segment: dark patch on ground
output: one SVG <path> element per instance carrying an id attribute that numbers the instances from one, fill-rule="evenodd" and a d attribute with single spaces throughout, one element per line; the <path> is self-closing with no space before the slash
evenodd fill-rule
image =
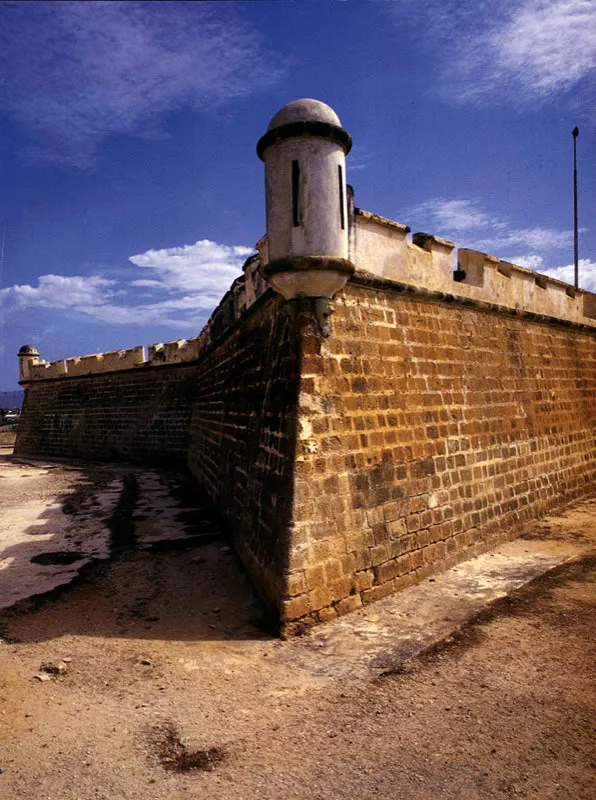
<path id="1" fill-rule="evenodd" d="M 558 531 L 554 531 L 548 526 L 541 526 L 536 529 L 521 535 L 520 538 L 526 540 L 540 540 L 581 541 L 585 541 L 587 537 L 585 532 L 580 530 L 576 531 L 569 531 L 565 529 Z"/>
<path id="2" fill-rule="evenodd" d="M 186 508 L 195 508 L 199 506 L 212 507 L 211 501 L 203 487 L 199 485 L 194 477 L 189 472 L 179 473 L 174 475 L 175 480 L 168 481 L 171 495 L 176 499 L 181 507 Z"/>
<path id="3" fill-rule="evenodd" d="M 80 513 L 81 509 L 88 505 L 93 503 L 95 496 L 109 485 L 114 477 L 110 472 L 96 470 L 86 475 L 86 479 L 75 486 L 74 490 L 69 495 L 64 495 L 59 498 L 61 503 L 63 513 L 70 515 Z M 69 471 L 67 467 L 63 467 L 64 471 Z M 77 470 L 74 466 L 70 471 Z"/>
<path id="4" fill-rule="evenodd" d="M 214 523 L 211 512 L 211 508 L 203 505 L 202 507 L 182 510 L 176 514 L 175 519 L 192 529 L 196 527 L 214 527 Z"/>
<path id="5" fill-rule="evenodd" d="M 11 619 L 25 616 L 45 606 L 65 599 L 65 591 L 73 589 L 85 584 L 89 584 L 104 579 L 107 574 L 107 560 L 93 560 L 85 563 L 80 567 L 75 575 L 69 577 L 66 583 L 59 585 L 48 591 L 40 593 L 18 601 L 9 607 L 0 609 L 0 619 Z M 0 636 L 8 642 L 13 641 L 17 643 L 21 640 Z M 0 620 L 0 629 L 3 624 Z"/>
<path id="6" fill-rule="evenodd" d="M 211 533 L 207 533 L 199 535 L 193 535 L 189 533 L 185 538 L 167 540 L 159 541 L 143 547 L 143 550 L 156 554 L 167 554 L 168 552 L 191 549 L 221 539 L 221 532 L 217 530 Z"/>
<path id="7" fill-rule="evenodd" d="M 5 622 L 0 622 L 0 638 L 4 643 L 11 644 L 18 644 L 22 641 L 19 638 L 12 635 L 8 632 L 8 627 Z"/>
<path id="8" fill-rule="evenodd" d="M 466 650 L 484 643 L 486 635 L 481 629 L 474 626 L 479 619 L 480 613 L 478 616 L 440 641 L 435 643 L 420 651 L 418 642 L 414 641 L 409 647 L 401 647 L 390 653 L 383 654 L 381 659 L 372 662 L 373 668 L 382 668 L 383 670 L 373 682 L 392 676 L 408 674 L 415 671 L 419 665 L 432 662 L 446 653 L 462 656 Z"/>
<path id="9" fill-rule="evenodd" d="M 40 664 L 40 672 L 42 672 L 55 677 L 63 676 L 67 670 L 67 665 L 62 662 L 60 663 L 44 662 Z"/>
<path id="10" fill-rule="evenodd" d="M 69 565 L 85 558 L 83 553 L 71 551 L 56 551 L 54 552 L 41 553 L 32 557 L 30 560 L 31 563 L 36 563 L 42 565 Z"/>
<path id="11" fill-rule="evenodd" d="M 196 526 L 203 528 L 208 527 L 213 531 L 217 531 L 220 536 L 226 538 L 226 524 L 204 488 L 196 480 L 190 473 L 178 473 L 175 480 L 168 483 L 170 493 L 177 502 L 181 509 L 176 516 L 176 520 L 185 524 L 189 529 L 189 535 L 197 533 Z"/>
<path id="12" fill-rule="evenodd" d="M 219 747 L 212 747 L 208 749 L 190 750 L 182 741 L 176 727 L 173 723 L 169 722 L 162 725 L 156 726 L 151 730 L 151 739 L 161 764 L 165 770 L 182 773 L 192 771 L 212 771 L 227 758 L 225 751 Z"/>
<path id="13" fill-rule="evenodd" d="M 117 505 L 112 515 L 106 524 L 111 533 L 110 544 L 110 549 L 112 556 L 118 556 L 135 549 L 136 545 L 135 527 L 133 517 L 139 495 L 139 487 L 137 477 L 132 474 L 123 475 L 123 488 Z"/>

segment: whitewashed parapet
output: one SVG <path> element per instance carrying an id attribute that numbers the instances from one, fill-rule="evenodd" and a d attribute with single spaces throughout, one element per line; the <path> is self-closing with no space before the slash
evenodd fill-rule
<path id="1" fill-rule="evenodd" d="M 461 294 L 521 312 L 525 312 L 593 326 L 596 327 L 596 314 L 590 314 L 590 304 L 596 296 L 583 290 L 579 290 L 561 281 L 476 251 L 461 248 L 458 252 L 458 287 L 454 294 Z"/>
<path id="2" fill-rule="evenodd" d="M 139 346 L 133 348 L 59 360 L 52 362 L 47 362 L 37 357 L 29 360 L 29 364 L 22 364 L 21 371 L 21 381 L 56 379 L 70 376 L 89 375 L 106 372 L 129 370 L 141 366 L 145 363 L 144 346 Z"/>
<path id="3" fill-rule="evenodd" d="M 77 375 L 88 375 L 102 372 L 126 370 L 142 365 L 145 359 L 143 346 L 139 346 L 128 349 L 71 358 L 66 360 L 66 374 L 70 376 Z"/>
<path id="4" fill-rule="evenodd" d="M 395 280 L 397 275 L 401 273 L 401 267 L 409 262 L 406 256 L 408 227 L 372 213 L 356 208 L 351 219 L 349 238 L 349 256 L 357 270 L 373 272 L 382 277 Z"/>
<path id="5" fill-rule="evenodd" d="M 148 363 L 153 366 L 163 364 L 182 363 L 195 360 L 198 356 L 198 337 L 187 340 L 183 339 L 149 345 L 148 350 Z"/>
<path id="6" fill-rule="evenodd" d="M 428 291 L 442 293 L 456 298 L 469 299 L 523 313 L 528 313 L 596 327 L 596 294 L 573 287 L 558 280 L 480 252 L 464 248 L 456 252 L 454 243 L 431 234 L 415 233 L 411 242 L 407 241 L 408 227 L 357 209 L 353 217 L 350 241 L 350 257 L 359 271 Z"/>
<path id="7" fill-rule="evenodd" d="M 415 233 L 412 238 L 412 244 L 407 247 L 407 256 L 410 267 L 409 272 L 413 275 L 423 275 L 425 279 L 424 286 L 430 290 L 444 291 L 446 286 L 453 283 L 453 268 L 455 244 L 451 241 L 425 233 Z"/>
<path id="8" fill-rule="evenodd" d="M 37 363 L 31 365 L 29 373 L 30 379 L 44 379 L 60 377 L 67 373 L 66 360 L 61 360 L 53 362 L 46 362 L 42 360 Z"/>

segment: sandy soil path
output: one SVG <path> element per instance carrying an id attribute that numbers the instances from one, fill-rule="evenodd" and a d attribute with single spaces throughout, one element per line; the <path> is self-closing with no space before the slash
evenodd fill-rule
<path id="1" fill-rule="evenodd" d="M 85 566 L 82 577 L 37 599 L 0 612 L 0 793 L 1 800 L 91 800 L 207 798 L 230 799 L 382 798 L 403 800 L 517 798 L 592 800 L 594 757 L 594 543 L 596 539 L 596 503 L 583 503 L 535 527 L 520 544 L 534 561 L 538 552 L 561 562 L 558 567 L 494 604 L 442 644 L 410 660 L 399 635 L 416 605 L 404 594 L 397 605 L 375 606 L 295 641 L 281 642 L 264 632 L 260 609 L 209 509 L 199 497 L 186 495 L 179 475 L 103 470 L 100 491 L 120 480 L 118 498 L 102 507 L 92 506 L 94 474 L 82 467 L 30 465 L 27 469 L 48 471 L 4 489 L 0 477 L 0 514 L 24 501 L 24 483 L 38 481 L 34 500 L 72 509 L 75 500 L 100 512 L 94 519 L 108 529 L 112 559 Z M 431 585 L 424 586 L 427 619 L 441 615 L 430 599 Z M 72 531 L 72 512 L 62 530 Z M 445 583 L 451 596 L 461 589 Z"/>

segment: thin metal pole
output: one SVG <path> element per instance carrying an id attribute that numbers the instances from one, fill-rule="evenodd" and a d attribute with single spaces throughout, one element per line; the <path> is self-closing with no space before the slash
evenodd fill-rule
<path id="1" fill-rule="evenodd" d="M 572 130 L 573 142 L 574 162 L 573 179 L 574 201 L 574 272 L 575 288 L 577 289 L 579 285 L 578 249 L 578 214 L 577 191 L 577 169 L 576 146 L 576 142 L 579 131 L 577 126 Z"/>

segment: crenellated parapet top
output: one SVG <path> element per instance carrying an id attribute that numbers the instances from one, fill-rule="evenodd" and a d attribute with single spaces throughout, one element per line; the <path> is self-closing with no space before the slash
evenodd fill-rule
<path id="1" fill-rule="evenodd" d="M 475 250 L 461 248 L 457 251 L 453 242 L 430 234 L 414 233 L 410 242 L 408 227 L 360 209 L 355 209 L 350 232 L 350 257 L 358 273 L 367 274 L 428 291 L 511 310 L 517 313 L 535 315 L 596 328 L 596 294 L 585 290 L 575 288 L 561 281 Z"/>
<path id="2" fill-rule="evenodd" d="M 446 296 L 454 300 L 471 301 L 515 312 L 596 328 L 596 294 L 475 250 L 462 248 L 456 251 L 454 242 L 430 234 L 414 233 L 410 242 L 407 226 L 355 208 L 350 220 L 349 256 L 356 268 L 356 279 L 371 276 L 410 287 L 415 290 Z M 20 353 L 20 383 L 178 364 L 196 361 L 217 341 L 235 325 L 237 321 L 269 288 L 260 268 L 269 262 L 267 236 L 257 243 L 258 253 L 245 261 L 242 276 L 235 280 L 197 337 L 153 344 L 121 350 L 47 362 L 41 359 L 33 347 Z"/>
<path id="3" fill-rule="evenodd" d="M 130 370 L 145 367 L 157 367 L 195 361 L 230 329 L 248 308 L 254 304 L 269 288 L 260 271 L 261 260 L 257 254 L 248 258 L 243 267 L 244 274 L 236 279 L 215 310 L 198 337 L 151 344 L 146 349 L 143 345 L 132 348 L 47 362 L 41 359 L 34 348 L 22 348 L 20 356 L 20 383 L 26 383 L 38 380 L 56 379 Z M 257 246 L 264 247 L 265 243 L 261 240 Z"/>

